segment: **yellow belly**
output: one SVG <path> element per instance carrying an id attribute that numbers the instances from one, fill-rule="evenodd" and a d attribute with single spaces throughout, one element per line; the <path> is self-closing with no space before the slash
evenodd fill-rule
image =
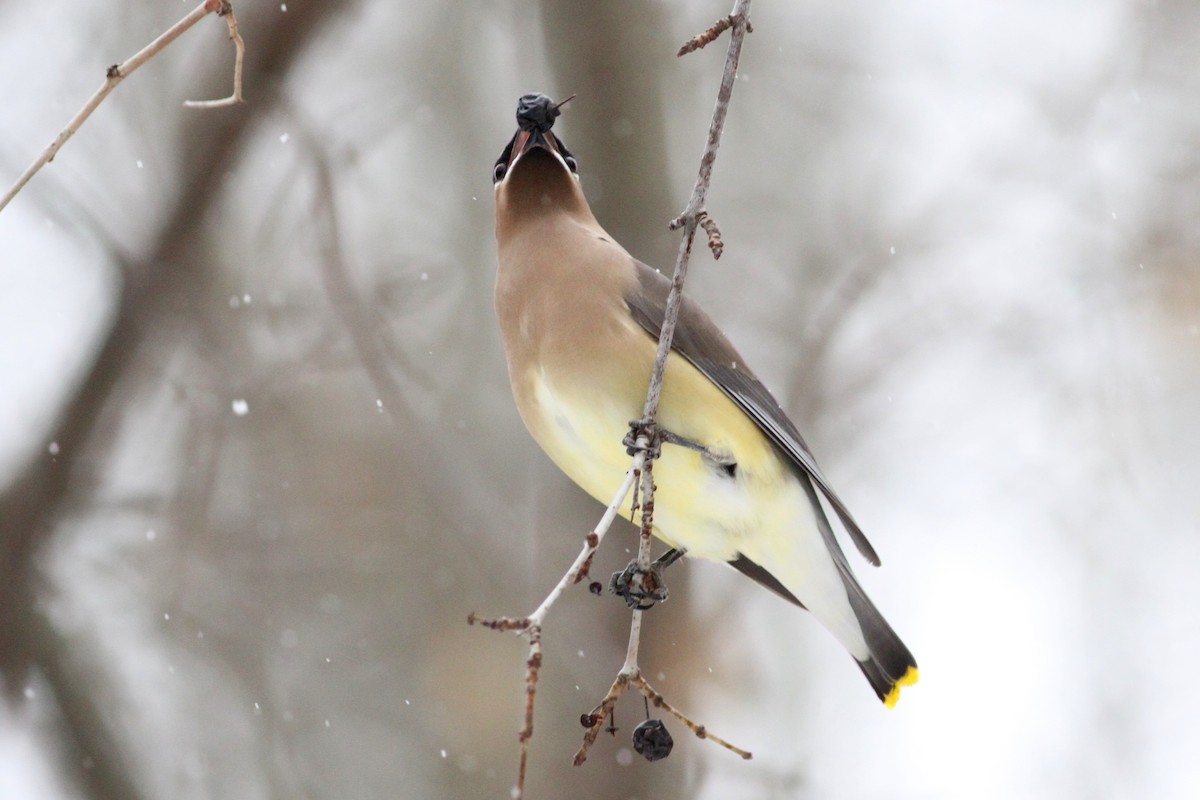
<path id="1" fill-rule="evenodd" d="M 782 519 L 771 519 L 772 511 L 794 506 L 794 480 L 770 444 L 741 410 L 688 362 L 672 354 L 659 413 L 661 427 L 737 460 L 737 479 L 731 478 L 711 459 L 694 449 L 667 444 L 655 465 L 656 491 L 655 534 L 673 547 L 686 547 L 691 555 L 725 562 L 754 549 L 754 533 L 786 524 Z M 601 503 L 610 503 L 629 466 L 630 458 L 621 442 L 629 430 L 629 421 L 640 417 L 645 390 L 635 383 L 625 392 L 610 383 L 559 385 L 546 373 L 535 368 L 528 376 L 528 408 L 522 410 L 533 436 L 557 465 L 577 484 Z M 627 501 L 620 514 L 635 522 Z"/>
<path id="2" fill-rule="evenodd" d="M 665 445 L 654 469 L 656 488 L 654 534 L 672 547 L 685 548 L 690 556 L 725 562 L 744 556 L 773 574 L 859 658 L 866 658 L 867 650 L 840 577 L 820 530 L 817 515 L 801 480 L 749 418 L 707 378 L 683 358 L 673 354 L 669 360 L 658 421 L 664 429 L 736 459 L 736 477 L 729 476 L 719 465 L 696 450 L 673 444 Z M 611 502 L 632 460 L 622 444 L 631 420 L 640 417 L 646 384 L 605 373 L 601 363 L 590 361 L 593 371 L 585 381 L 575 371 L 569 380 L 557 380 L 542 367 L 530 367 L 523 374 L 517 402 L 526 425 L 540 446 L 573 481 L 604 505 Z M 641 523 L 626 501 L 620 513 L 635 523 Z"/>

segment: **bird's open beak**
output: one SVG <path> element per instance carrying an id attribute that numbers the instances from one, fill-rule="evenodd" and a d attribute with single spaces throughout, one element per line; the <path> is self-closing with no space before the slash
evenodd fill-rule
<path id="1" fill-rule="evenodd" d="M 509 170 L 526 153 L 538 148 L 547 150 L 566 166 L 564 158 L 564 151 L 557 139 L 551 131 L 542 132 L 538 131 L 519 130 L 514 137 L 512 150 L 508 164 Z"/>
<path id="2" fill-rule="evenodd" d="M 493 180 L 497 187 L 505 182 L 512 169 L 526 154 L 541 148 L 554 157 L 571 176 L 578 177 L 578 164 L 567 149 L 551 131 L 555 119 L 560 115 L 562 106 L 576 95 L 571 96 L 556 104 L 545 94 L 533 92 L 522 96 L 518 101 L 516 118 L 518 130 L 495 163 L 493 170 Z"/>

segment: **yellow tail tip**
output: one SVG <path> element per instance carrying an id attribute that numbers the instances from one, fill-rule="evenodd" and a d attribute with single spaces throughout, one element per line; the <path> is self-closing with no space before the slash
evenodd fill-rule
<path id="1" fill-rule="evenodd" d="M 897 680 L 890 692 L 884 697 L 884 703 L 887 708 L 894 708 L 899 700 L 900 694 L 902 688 L 916 684 L 919 679 L 919 670 L 914 666 L 909 666 L 906 672 L 901 678 Z"/>

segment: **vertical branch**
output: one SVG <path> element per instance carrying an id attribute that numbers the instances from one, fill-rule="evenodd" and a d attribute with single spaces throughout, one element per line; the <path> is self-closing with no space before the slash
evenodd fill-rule
<path id="1" fill-rule="evenodd" d="M 643 574 L 650 572 L 650 542 L 653 529 L 654 492 L 653 463 L 659 452 L 662 440 L 655 429 L 655 420 L 661 396 L 666 364 L 670 353 L 682 298 L 682 292 L 697 227 L 704 226 L 714 258 L 719 258 L 722 245 L 717 225 L 707 215 L 705 204 L 745 36 L 749 29 L 749 0 L 737 0 L 729 18 L 693 40 L 702 42 L 686 52 L 698 49 L 729 27 L 732 32 L 720 88 L 693 192 L 684 212 L 670 224 L 671 229 L 684 228 L 669 292 L 654 365 L 641 420 L 636 423 L 636 452 L 646 460 L 640 474 L 641 526 L 637 566 Z M 584 716 L 584 724 L 588 729 L 583 742 L 574 759 L 576 765 L 583 763 L 604 722 L 625 690 L 632 684 L 658 707 L 667 707 L 666 701 L 642 679 L 638 662 L 643 611 L 635 606 L 632 612 L 629 642 L 625 661 L 607 695 L 591 714 Z M 686 723 L 698 736 L 705 737 L 705 729 L 672 708 L 671 712 Z M 745 759 L 751 754 L 715 737 L 710 738 Z"/>
<path id="2" fill-rule="evenodd" d="M 642 418 L 638 438 L 639 447 L 650 449 L 643 473 L 642 545 L 638 554 L 638 566 L 644 570 L 649 568 L 649 541 L 652 525 L 654 488 L 652 476 L 652 462 L 656 453 L 654 427 L 662 390 L 666 364 L 671 350 L 696 230 L 702 223 L 709 234 L 709 242 L 720 244 L 720 237 L 715 224 L 707 215 L 706 200 L 736 76 L 742 46 L 749 27 L 750 0 L 737 0 L 728 19 L 732 29 L 728 52 L 704 151 L 692 193 L 684 212 L 669 225 L 673 229 L 683 228 L 683 236 L 679 248 Z M 636 674 L 641 612 L 635 609 L 631 626 L 631 638 L 623 673 Z M 719 247 L 713 247 L 714 257 L 719 257 Z"/>
<path id="3" fill-rule="evenodd" d="M 579 556 L 535 612 L 528 617 L 484 619 L 470 613 L 467 623 L 522 634 L 531 642 L 526 673 L 526 700 L 524 724 L 518 735 L 521 747 L 517 782 L 511 797 L 521 800 L 525 795 L 529 742 L 532 736 L 534 700 L 542 655 L 542 625 L 546 614 L 568 586 L 578 582 L 584 575 L 603 536 L 636 483 L 640 500 L 640 531 L 637 567 L 644 573 L 649 573 L 654 503 L 653 461 L 657 458 L 662 439 L 654 429 L 667 362 L 671 349 L 682 297 L 681 293 L 697 228 L 703 226 L 715 259 L 720 256 L 721 240 L 716 224 L 706 215 L 705 204 L 744 39 L 749 29 L 749 0 L 736 0 L 731 16 L 691 41 L 698 42 L 688 52 L 701 48 L 726 29 L 732 29 L 729 50 L 696 182 L 685 210 L 669 227 L 684 230 L 678 253 L 642 417 L 634 426 L 634 457 L 625 479 L 597 528 L 590 533 Z M 671 706 L 641 677 L 638 659 L 643 609 L 633 608 L 626 659 L 604 699 L 580 720 L 587 730 L 573 763 L 581 765 L 621 695 L 632 685 L 657 707 L 666 708 L 700 738 L 707 738 L 746 759 L 752 755 L 711 734 Z"/>
<path id="4" fill-rule="evenodd" d="M 671 229 L 684 229 L 666 307 L 651 384 L 644 409 L 644 418 L 652 422 L 657 411 L 666 359 L 671 347 L 678 316 L 682 289 L 686 276 L 696 229 L 707 216 L 706 203 L 714 165 L 727 114 L 743 43 L 749 27 L 750 0 L 737 0 L 729 19 L 733 22 L 730 43 L 705 147 L 691 197 L 683 213 L 670 224 Z"/>
<path id="5" fill-rule="evenodd" d="M 653 497 L 654 488 L 653 477 L 653 454 L 649 453 L 645 459 L 640 473 L 641 521 L 637 559 L 638 568 L 644 572 L 649 571 L 652 539 L 654 502 Z M 632 611 L 630 631 L 625 662 L 620 671 L 621 676 L 636 677 L 639 673 L 638 659 L 643 608 L 635 606 Z"/>

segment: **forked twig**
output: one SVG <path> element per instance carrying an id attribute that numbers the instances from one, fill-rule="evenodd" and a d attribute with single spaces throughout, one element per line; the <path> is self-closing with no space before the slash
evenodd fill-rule
<path id="1" fill-rule="evenodd" d="M 599 522 L 586 537 L 584 546 L 571 566 L 535 611 L 526 618 L 481 618 L 472 613 L 467 616 L 468 624 L 478 624 L 494 630 L 515 632 L 526 637 L 530 644 L 526 665 L 526 701 L 523 725 L 517 735 L 521 746 L 517 782 L 514 800 L 523 800 L 528 760 L 529 742 L 533 734 L 534 705 L 538 676 L 542 661 L 542 630 L 545 617 L 565 590 L 583 579 L 595 553 L 618 513 L 639 475 L 646 460 L 646 450 L 638 450 L 621 486 Z"/>
<path id="2" fill-rule="evenodd" d="M 610 717 L 618 699 L 630 687 L 636 688 L 655 708 L 662 708 L 686 726 L 697 738 L 710 740 L 746 760 L 752 759 L 752 754 L 713 734 L 704 726 L 696 723 L 674 707 L 639 674 L 631 676 L 621 673 L 617 677 L 608 693 L 598 706 L 589 714 L 582 716 L 581 721 L 587 728 L 582 745 L 575 754 L 573 763 L 578 766 L 586 760 L 587 752 L 605 727 L 604 723 Z"/>
<path id="3" fill-rule="evenodd" d="M 662 708 L 677 718 L 699 738 L 707 738 L 745 759 L 752 759 L 752 754 L 707 731 L 706 727 L 696 723 L 668 703 L 665 698 L 650 685 L 641 674 L 638 659 L 643 609 L 634 607 L 626 660 L 605 697 L 590 713 L 582 716 L 581 721 L 587 729 L 573 760 L 574 765 L 579 766 L 586 760 L 588 752 L 605 726 L 605 721 L 611 718 L 613 710 L 621 695 L 632 686 L 657 708 Z M 641 475 L 641 526 L 637 559 L 639 568 L 644 571 L 648 570 L 653 522 L 653 457 L 647 459 Z"/>
<path id="4" fill-rule="evenodd" d="M 122 63 L 107 67 L 105 81 L 55 138 L 0 199 L 1 212 L 40 169 L 54 159 L 60 149 L 83 124 L 118 84 L 207 15 L 213 13 L 225 17 L 237 47 L 235 65 L 234 94 L 224 100 L 192 102 L 187 104 L 210 107 L 242 103 L 241 91 L 244 44 L 238 33 L 231 3 L 227 0 L 206 0 L 137 53 Z"/>
<path id="5" fill-rule="evenodd" d="M 213 108 L 237 105 L 244 103 L 242 91 L 243 81 L 243 68 L 245 52 L 245 44 L 239 32 L 236 18 L 229 0 L 220 0 L 218 15 L 224 17 L 228 25 L 230 39 L 234 42 L 235 50 L 234 82 L 232 94 L 228 97 L 216 100 L 198 101 L 187 100 L 182 104 L 186 107 L 197 108 Z M 210 5 L 213 0 L 205 4 Z"/>

